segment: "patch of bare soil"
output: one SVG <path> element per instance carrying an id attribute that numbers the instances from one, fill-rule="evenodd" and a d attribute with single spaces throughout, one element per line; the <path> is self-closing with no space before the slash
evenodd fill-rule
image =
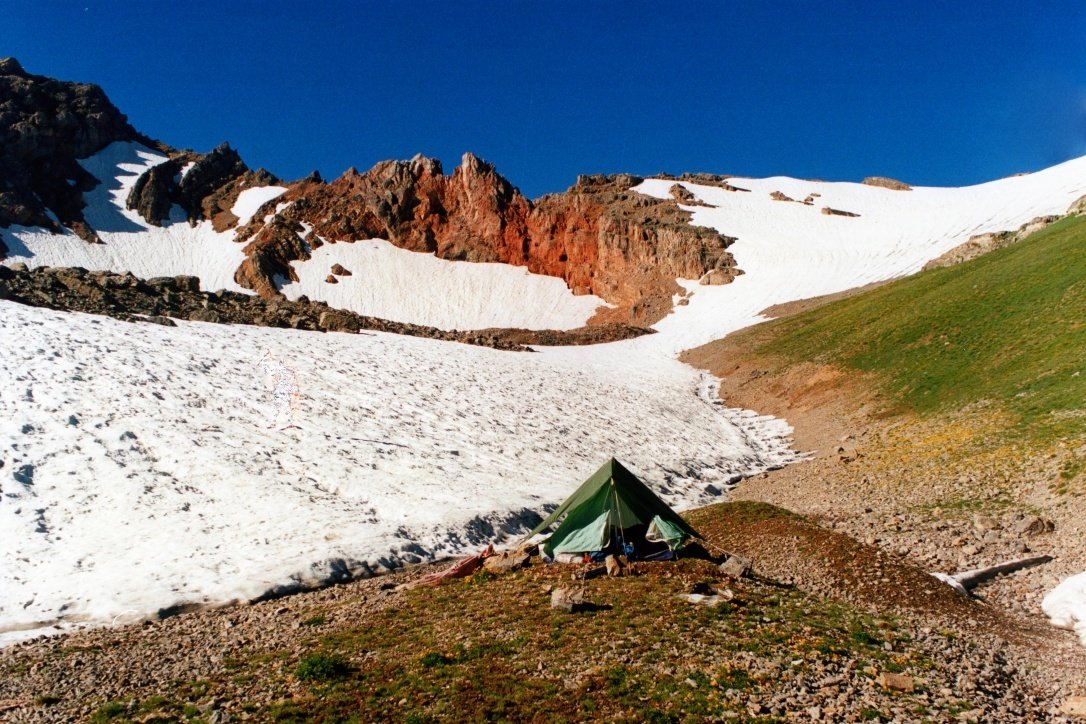
<path id="1" fill-rule="evenodd" d="M 893 281 L 892 279 L 872 283 L 840 292 L 773 305 L 761 311 L 760 314 L 767 317 L 773 318 L 790 316 L 819 307 L 831 302 L 855 296 Z"/>

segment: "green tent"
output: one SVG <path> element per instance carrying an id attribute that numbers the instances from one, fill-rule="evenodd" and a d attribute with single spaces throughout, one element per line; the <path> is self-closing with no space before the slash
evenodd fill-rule
<path id="1" fill-rule="evenodd" d="M 540 547 L 550 558 L 559 553 L 580 553 L 602 551 L 615 539 L 641 549 L 654 543 L 663 544 L 672 551 L 680 549 L 690 537 L 702 537 L 639 479 L 612 457 L 527 537 L 537 535 L 561 520 L 554 532 Z"/>

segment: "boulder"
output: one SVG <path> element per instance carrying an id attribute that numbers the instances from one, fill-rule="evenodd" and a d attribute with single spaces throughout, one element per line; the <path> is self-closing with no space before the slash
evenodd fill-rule
<path id="1" fill-rule="evenodd" d="M 329 274 L 324 281 L 329 284 L 338 284 L 338 279 L 333 274 Z"/>
<path id="2" fill-rule="evenodd" d="M 699 285 L 707 285 L 711 286 L 724 285 L 733 281 L 737 275 L 735 268 L 726 268 L 724 269 L 712 269 L 702 276 L 699 280 Z"/>
<path id="3" fill-rule="evenodd" d="M 198 308 L 189 314 L 189 319 L 193 321 L 197 321 L 213 323 L 222 323 L 222 316 L 215 310 L 207 308 Z"/>
<path id="4" fill-rule="evenodd" d="M 318 319 L 318 327 L 322 330 L 328 332 L 345 332 L 356 333 L 360 331 L 361 327 L 360 321 L 357 316 L 349 312 L 337 310 L 322 311 Z"/>
<path id="5" fill-rule="evenodd" d="M 1071 204 L 1067 211 L 1067 214 L 1079 214 L 1086 213 L 1086 195 L 1084 195 Z"/>
<path id="6" fill-rule="evenodd" d="M 200 282 L 199 278 L 195 276 L 180 275 L 175 278 L 175 288 L 180 291 L 194 293 L 198 293 L 200 290 Z"/>
<path id="7" fill-rule="evenodd" d="M 352 272 L 347 269 L 340 264 L 336 262 L 331 268 L 331 274 L 338 276 L 352 276 Z"/>
<path id="8" fill-rule="evenodd" d="M 988 531 L 997 530 L 1001 528 L 1000 524 L 995 519 L 988 515 L 981 513 L 974 514 L 973 523 L 974 529 L 978 532 L 982 533 Z"/>
<path id="9" fill-rule="evenodd" d="M 913 189 L 910 185 L 892 178 L 876 176 L 863 178 L 862 184 L 890 189 L 892 190 L 907 191 Z"/>
<path id="10" fill-rule="evenodd" d="M 1072 696 L 1064 701 L 1060 708 L 1060 713 L 1065 715 L 1082 719 L 1086 719 L 1086 696 Z"/>
<path id="11" fill-rule="evenodd" d="M 1055 530 L 1055 525 L 1053 521 L 1034 516 L 1023 520 L 1016 525 L 1014 530 L 1019 537 L 1031 537 L 1049 532 Z"/>
<path id="12" fill-rule="evenodd" d="M 484 559 L 483 564 L 484 569 L 495 574 L 503 574 L 526 567 L 528 565 L 529 557 L 527 553 L 520 551 L 505 551 L 488 557 Z"/>
<path id="13" fill-rule="evenodd" d="M 821 212 L 824 215 L 830 215 L 855 218 L 860 216 L 860 214 L 829 207 L 822 207 Z"/>
<path id="14" fill-rule="evenodd" d="M 749 575 L 752 568 L 752 560 L 742 556 L 736 555 L 732 555 L 719 566 L 719 570 L 725 575 L 734 578 L 741 578 Z"/>
<path id="15" fill-rule="evenodd" d="M 171 290 L 176 289 L 176 279 L 173 277 L 152 277 L 154 278 L 147 279 L 145 283 L 155 291 Z"/>
<path id="16" fill-rule="evenodd" d="M 612 577 L 620 577 L 625 575 L 626 563 L 621 557 L 617 557 L 613 555 L 607 555 L 605 559 L 605 564 L 607 576 Z"/>
<path id="17" fill-rule="evenodd" d="M 786 195 L 778 190 L 771 192 L 770 195 L 771 199 L 778 201 L 794 202 L 794 199 Z"/>
<path id="18" fill-rule="evenodd" d="M 906 675 L 884 671 L 877 676 L 876 683 L 880 686 L 889 690 L 907 693 L 912 693 L 915 687 L 914 680 L 910 677 Z"/>
<path id="19" fill-rule="evenodd" d="M 571 613 L 581 610 L 584 604 L 584 589 L 575 590 L 567 588 L 556 588 L 551 592 L 550 607 L 554 609 L 565 611 Z"/>
<path id="20" fill-rule="evenodd" d="M 678 201 L 683 202 L 692 202 L 697 201 L 696 196 L 690 191 L 681 185 L 679 184 L 673 184 L 669 190 L 669 194 Z"/>

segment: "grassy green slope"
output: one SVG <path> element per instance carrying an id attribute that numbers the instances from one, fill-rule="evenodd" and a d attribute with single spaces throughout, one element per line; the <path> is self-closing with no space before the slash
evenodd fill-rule
<path id="1" fill-rule="evenodd" d="M 888 397 L 903 408 L 923 414 L 957 408 L 981 401 L 993 402 L 1013 417 L 1018 432 L 1040 441 L 1079 436 L 1086 432 L 1086 375 L 1079 375 L 1086 365 L 1086 218 L 1068 218 L 1017 244 L 958 266 L 929 271 L 795 316 L 768 323 L 778 328 L 759 335 L 755 353 L 775 355 L 791 361 L 809 360 L 874 373 Z"/>

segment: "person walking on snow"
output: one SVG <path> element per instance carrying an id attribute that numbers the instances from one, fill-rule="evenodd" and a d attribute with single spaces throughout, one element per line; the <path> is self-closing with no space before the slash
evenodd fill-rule
<path id="1" fill-rule="evenodd" d="M 266 349 L 258 364 L 265 375 L 267 382 L 271 388 L 274 409 L 268 429 L 277 427 L 281 430 L 292 428 L 298 428 L 297 420 L 300 395 L 300 391 L 295 370 L 285 365 Z M 283 424 L 279 425 L 282 418 Z"/>

